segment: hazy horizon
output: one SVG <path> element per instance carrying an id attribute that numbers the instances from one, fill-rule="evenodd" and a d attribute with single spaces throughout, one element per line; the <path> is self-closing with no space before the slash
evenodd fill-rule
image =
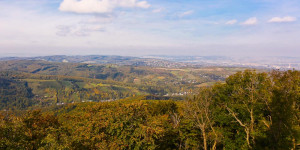
<path id="1" fill-rule="evenodd" d="M 162 55 L 175 56 L 215 56 L 254 57 L 273 56 L 300 57 L 300 44 L 298 40 L 300 33 L 300 0 L 254 0 L 250 1 L 238 0 L 215 0 L 211 1 L 197 0 L 186 1 L 180 0 L 175 1 L 167 0 L 163 1 L 153 0 L 44 0 L 37 1 L 32 0 L 1 0 L 0 5 L 0 57 L 21 56 L 72 55 L 109 55 L 132 56 Z"/>

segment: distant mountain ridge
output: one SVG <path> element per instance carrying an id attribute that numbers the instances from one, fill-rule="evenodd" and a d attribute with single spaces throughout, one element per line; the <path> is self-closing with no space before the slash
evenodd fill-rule
<path id="1" fill-rule="evenodd" d="M 55 55 L 51 56 L 25 57 L 0 57 L 0 61 L 21 60 L 39 60 L 51 62 L 62 62 L 96 64 L 110 64 L 134 66 L 162 67 L 169 68 L 195 67 L 215 66 L 230 67 L 242 67 L 260 69 L 274 69 L 291 70 L 293 69 L 300 70 L 300 58 L 296 57 L 240 57 L 218 56 L 162 56 L 158 55 L 137 57 L 129 56 L 105 55 L 76 55 L 72 56 L 62 55 Z"/>
<path id="2" fill-rule="evenodd" d="M 143 58 L 127 56 L 123 56 L 105 55 L 94 55 L 78 56 L 80 55 L 75 56 L 57 55 L 52 55 L 54 56 L 49 56 L 29 57 L 8 57 L 0 58 L 0 61 L 21 60 L 39 60 L 51 62 L 63 62 L 78 63 L 99 64 L 112 64 L 121 65 L 140 66 L 161 67 L 184 67 L 188 65 L 185 63 L 181 63 L 173 61 L 151 58 Z"/>

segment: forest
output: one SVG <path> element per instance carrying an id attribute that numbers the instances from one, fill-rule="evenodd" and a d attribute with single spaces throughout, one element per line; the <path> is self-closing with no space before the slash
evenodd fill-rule
<path id="1" fill-rule="evenodd" d="M 89 102 L 73 103 L 44 107 L 38 107 L 32 103 L 37 103 L 33 97 L 33 92 L 29 87 L 28 76 L 42 78 L 49 80 L 56 78 L 65 79 L 61 76 L 20 73 L 2 72 L 1 85 L 6 85 L 1 88 L 1 101 L 14 94 L 5 94 L 9 92 L 17 92 L 19 96 L 10 99 L 17 101 L 28 101 L 27 105 L 14 107 L 18 108 L 28 108 L 21 112 L 2 109 L 0 117 L 0 149 L 200 149 L 204 150 L 231 149 L 262 149 L 269 150 L 300 149 L 300 143 L 300 72 L 295 70 L 283 71 L 274 70 L 270 72 L 264 72 L 252 70 L 244 70 L 231 75 L 222 82 L 216 82 L 212 85 L 200 86 L 191 94 L 186 96 L 181 100 L 172 100 L 171 96 L 169 100 L 148 100 L 145 95 L 131 95 L 126 98 L 107 102 Z M 89 79 L 99 81 L 99 79 Z"/>
<path id="2" fill-rule="evenodd" d="M 188 95 L 192 95 L 197 92 L 200 87 L 210 86 L 217 82 L 223 82 L 228 76 L 240 71 L 245 70 L 245 68 L 224 68 L 219 67 L 185 68 L 169 68 L 138 66 L 124 66 L 113 64 L 96 64 L 74 63 L 63 63 L 42 61 L 24 60 L 18 60 L 14 61 L 0 61 L 0 79 L 6 81 L 5 86 L 0 86 L 0 91 L 6 92 L 0 95 L 4 97 L 0 106 L 0 110 L 19 109 L 34 109 L 41 106 L 44 107 L 56 105 L 62 105 L 70 103 L 107 101 L 118 100 L 130 97 L 139 96 L 144 96 L 149 100 L 165 100 L 169 99 L 176 100 L 183 100 Z M 23 102 L 19 100 L 16 105 L 15 101 L 18 99 L 30 99 Z M 17 83 L 19 89 L 13 88 Z M 17 92 L 21 90 L 24 92 Z"/>
<path id="3" fill-rule="evenodd" d="M 0 0 L 0 150 L 300 150 L 300 43 L 296 41 L 300 36 L 300 0 Z"/>

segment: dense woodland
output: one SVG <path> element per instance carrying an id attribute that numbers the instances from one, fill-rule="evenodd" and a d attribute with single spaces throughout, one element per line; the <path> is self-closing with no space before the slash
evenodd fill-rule
<path id="1" fill-rule="evenodd" d="M 26 109 L 30 107 L 61 105 L 69 103 L 86 102 L 93 102 L 117 100 L 137 96 L 146 96 L 146 99 L 159 100 L 171 99 L 182 100 L 187 96 L 197 92 L 200 87 L 212 85 L 216 82 L 224 82 L 225 78 L 239 71 L 245 70 L 242 68 L 223 68 L 217 67 L 195 68 L 167 68 L 136 66 L 121 66 L 113 64 L 94 64 L 72 63 L 61 63 L 41 61 L 23 60 L 17 61 L 0 61 L 0 80 L 6 80 L 6 86 L 0 86 L 0 91 L 7 92 L 0 95 L 7 97 L 2 101 L 6 101 L 0 105 L 0 110 L 7 109 Z M 15 88 L 6 89 L 16 84 L 23 85 L 18 87 L 23 88 L 22 92 L 17 92 Z M 16 99 L 21 99 L 30 99 L 30 103 L 24 103 L 20 100 L 15 104 Z"/>
<path id="2" fill-rule="evenodd" d="M 34 103 L 33 98 L 32 100 L 33 94 L 30 87 L 29 89 L 27 82 L 20 82 L 12 79 L 6 78 L 0 78 L 0 109 L 7 108 L 10 106 L 9 108 L 12 108 L 23 109 L 33 105 Z"/>
<path id="3" fill-rule="evenodd" d="M 28 111 L 24 114 L 17 114 L 10 111 L 1 111 L 0 120 L 0 149 L 201 149 L 205 150 L 212 149 L 265 149 L 270 150 L 299 149 L 300 143 L 300 87 L 300 71 L 274 71 L 265 73 L 247 70 L 230 76 L 223 82 L 216 83 L 212 86 L 205 86 L 198 88 L 196 96 L 188 96 L 183 100 L 176 101 L 172 100 L 145 100 L 145 96 L 134 95 L 125 99 L 109 102 L 97 102 L 75 103 Z M 20 99 L 32 99 L 32 92 L 25 81 L 19 77 L 26 74 L 22 73 L 14 77 L 18 80 L 12 80 L 13 76 L 8 75 L 9 79 L 0 79 L 1 83 L 6 84 L 0 91 L 4 94 L 9 89 L 20 94 Z M 18 92 L 16 85 L 21 88 L 23 92 Z M 58 76 L 42 76 L 53 78 Z M 16 97 L 16 101 L 20 100 Z"/>

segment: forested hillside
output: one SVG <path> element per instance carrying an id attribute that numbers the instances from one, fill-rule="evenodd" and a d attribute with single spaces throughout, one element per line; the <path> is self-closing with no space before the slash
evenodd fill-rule
<path id="1" fill-rule="evenodd" d="M 35 101 L 32 99 L 34 95 L 33 94 L 31 88 L 28 87 L 28 83 L 26 82 L 21 81 L 12 79 L 9 76 L 8 78 L 8 74 L 4 75 L 4 73 L 0 74 L 0 110 L 13 108 L 20 109 L 24 109 L 30 106 L 34 105 Z"/>
<path id="2" fill-rule="evenodd" d="M 205 67 L 187 67 L 179 68 L 175 67 L 171 68 L 161 67 L 151 67 L 135 66 L 133 65 L 127 66 L 111 64 L 105 64 L 71 63 L 59 63 L 43 61 L 23 60 L 17 61 L 0 61 L 0 71 L 16 71 L 36 74 L 47 75 L 53 75 L 72 76 L 89 78 L 98 79 L 119 81 L 126 83 L 137 83 L 145 84 L 143 83 L 154 84 L 164 83 L 171 84 L 178 84 L 180 85 L 188 83 L 194 83 L 194 85 L 198 85 L 202 83 L 208 82 L 212 82 L 225 80 L 228 76 L 233 74 L 239 71 L 245 70 L 245 68 Z"/>
<path id="3" fill-rule="evenodd" d="M 30 111 L 22 116 L 18 116 L 2 111 L 0 119 L 0 149 L 7 149 L 205 149 L 268 149 L 272 150 L 299 149 L 300 143 L 300 87 L 300 71 L 273 71 L 269 73 L 260 73 L 253 71 L 248 70 L 229 76 L 224 83 L 219 83 L 209 87 L 201 87 L 197 95 L 187 98 L 183 101 L 161 100 L 144 100 L 143 97 L 100 103 L 93 102 L 68 104 L 52 110 L 38 110 Z"/>
<path id="4" fill-rule="evenodd" d="M 14 61 L 0 61 L 0 77 L 7 79 L 10 84 L 20 83 L 25 84 L 27 89 L 21 87 L 23 94 L 31 89 L 31 95 L 27 97 L 28 101 L 18 101 L 12 105 L 15 101 L 15 97 L 10 97 L 5 100 L 10 104 L 8 108 L 5 106 L 0 107 L 0 110 L 11 108 L 15 109 L 33 107 L 44 107 L 56 105 L 64 105 L 68 103 L 109 101 L 131 97 L 140 96 L 144 96 L 148 99 L 170 99 L 183 100 L 186 96 L 195 94 L 200 87 L 210 86 L 217 82 L 223 82 L 230 75 L 238 71 L 244 70 L 244 68 L 225 68 L 215 67 L 193 68 L 167 68 L 153 67 L 131 66 L 122 66 L 111 64 L 107 64 L 103 65 L 97 64 L 69 63 L 59 63 L 42 61 L 22 60 Z M 17 108 L 16 105 L 22 105 L 22 107 Z M 0 90 L 5 90 L 4 87 L 0 87 Z M 7 94 L 2 95 L 7 97 Z"/>
<path id="5" fill-rule="evenodd" d="M 300 150 L 300 44 L 297 40 L 300 35 L 300 0 L 0 0 L 0 150 Z"/>

